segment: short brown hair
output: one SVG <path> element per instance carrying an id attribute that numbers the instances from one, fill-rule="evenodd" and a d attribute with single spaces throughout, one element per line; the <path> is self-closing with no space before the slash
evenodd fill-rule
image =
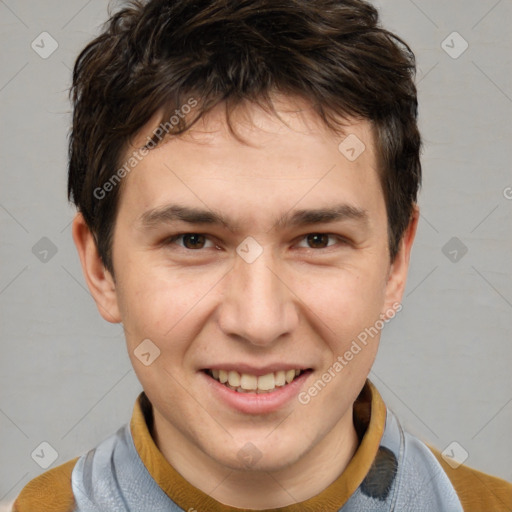
<path id="1" fill-rule="evenodd" d="M 417 125 L 417 96 L 414 82 L 415 60 L 413 52 L 399 37 L 380 27 L 377 9 L 362 0 L 151 0 L 132 2 L 111 17 L 100 35 L 86 46 L 75 62 L 71 92 L 73 104 L 73 124 L 70 138 L 68 194 L 95 235 L 99 253 L 106 268 L 113 273 L 111 245 L 121 187 L 109 187 L 109 193 L 99 199 L 94 191 L 112 179 L 131 139 L 157 112 L 163 111 L 163 123 L 192 96 L 199 100 L 191 122 L 180 119 L 170 132 L 176 135 L 185 131 L 202 116 L 221 103 L 225 103 L 229 121 L 229 110 L 248 100 L 272 108 L 271 94 L 276 92 L 300 97 L 308 101 L 328 127 L 335 130 L 341 126 L 339 120 L 354 117 L 370 120 L 374 130 L 382 186 L 387 209 L 390 259 L 394 260 L 403 234 L 409 223 L 421 181 L 420 147 L 421 140 Z"/>

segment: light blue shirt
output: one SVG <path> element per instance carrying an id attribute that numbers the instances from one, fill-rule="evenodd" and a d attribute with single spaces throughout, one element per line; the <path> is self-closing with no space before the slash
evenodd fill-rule
<path id="1" fill-rule="evenodd" d="M 426 445 L 413 436 L 403 431 L 395 416 L 388 409 L 384 433 L 374 462 L 364 481 L 338 512 L 463 512 L 461 504 L 451 483 L 439 463 Z M 75 512 L 189 512 L 193 507 L 181 508 L 162 490 L 148 472 L 137 452 L 133 442 L 130 427 L 127 425 L 79 459 L 72 472 L 72 487 L 76 502 Z"/>

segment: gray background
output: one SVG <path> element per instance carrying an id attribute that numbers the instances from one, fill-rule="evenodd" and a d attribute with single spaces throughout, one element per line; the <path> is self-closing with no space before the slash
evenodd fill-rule
<path id="1" fill-rule="evenodd" d="M 510 430 L 512 423 L 512 309 L 512 177 L 511 173 L 512 53 L 512 4 L 510 0 L 441 1 L 383 0 L 376 3 L 382 10 L 384 24 L 407 40 L 417 54 L 421 125 L 424 141 L 424 184 L 420 199 L 422 214 L 402 313 L 386 328 L 372 377 L 389 405 L 412 433 L 442 450 L 455 440 L 469 453 L 466 464 L 512 481 Z M 26 483 L 44 470 L 34 461 L 50 457 L 49 448 L 39 448 L 40 458 L 30 456 L 43 440 L 59 453 L 53 467 L 89 449 L 129 420 L 134 400 L 140 389 L 127 357 L 121 327 L 103 322 L 84 283 L 69 229 L 74 210 L 66 202 L 66 149 L 70 107 L 67 98 L 71 67 L 79 51 L 107 18 L 106 0 L 37 1 L 0 0 L 1 51 L 0 56 L 1 149 L 0 218 L 1 239 L 0 294 L 1 334 L 0 385 L 0 500 L 12 500 Z M 60 46 L 45 60 L 30 47 L 33 40 L 41 47 L 41 32 L 48 31 Z M 447 37 L 456 30 L 470 46 L 458 59 L 464 43 L 458 36 Z M 51 49 L 50 40 L 45 39 L 40 51 Z"/>

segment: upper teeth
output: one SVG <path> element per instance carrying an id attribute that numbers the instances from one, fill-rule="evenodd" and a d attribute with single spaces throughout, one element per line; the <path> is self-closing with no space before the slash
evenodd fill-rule
<path id="1" fill-rule="evenodd" d="M 283 370 L 260 376 L 252 375 L 235 371 L 217 370 L 211 370 L 211 374 L 213 378 L 230 387 L 239 391 L 270 391 L 276 388 L 292 382 L 296 376 L 300 374 L 301 370 L 292 369 L 285 371 Z"/>

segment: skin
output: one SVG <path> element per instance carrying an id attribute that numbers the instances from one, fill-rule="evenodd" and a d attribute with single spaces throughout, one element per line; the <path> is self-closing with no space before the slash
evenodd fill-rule
<path id="1" fill-rule="evenodd" d="M 88 285 L 104 319 L 124 324 L 128 350 L 137 375 L 153 406 L 155 422 L 153 436 L 164 457 L 194 486 L 226 505 L 258 509 L 280 507 L 305 500 L 321 492 L 341 474 L 359 445 L 352 420 L 352 406 L 366 380 L 378 349 L 379 335 L 366 345 L 320 393 L 303 406 L 296 398 L 275 412 L 259 415 L 236 412 L 213 395 L 200 370 L 224 363 L 242 362 L 257 367 L 277 362 L 314 369 L 301 389 L 306 391 L 350 346 L 354 338 L 401 302 L 419 213 L 417 206 L 393 264 L 388 257 L 386 208 L 377 173 L 372 130 L 368 121 L 349 121 L 342 135 L 331 133 L 301 100 L 275 97 L 281 120 L 250 104 L 237 109 L 232 120 L 237 132 L 250 144 L 242 144 L 229 133 L 222 108 L 213 111 L 186 134 L 170 140 L 151 151 L 124 180 L 113 240 L 114 279 L 103 266 L 90 232 L 80 214 L 74 219 L 73 234 Z M 142 223 L 143 214 L 170 204 L 200 208 L 222 213 L 231 227 L 176 222 Z M 297 227 L 273 226 L 279 217 L 299 209 L 316 209 L 346 204 L 366 212 L 366 222 L 352 218 Z M 338 145 L 349 134 L 355 134 L 367 148 L 353 163 L 340 153 Z M 147 367 L 134 356 L 135 348 L 148 338 L 160 349 L 160 356 Z M 253 237 L 264 251 L 253 263 L 246 263 L 235 250 L 249 236 Z M 250 441 L 262 456 L 255 464 L 247 468 L 236 455 Z M 140 147 L 158 124 L 156 116 L 138 135 L 133 146 Z M 179 238 L 169 242 L 171 236 L 185 233 L 204 234 L 206 239 Z M 307 234 L 329 234 L 316 245 Z"/>

